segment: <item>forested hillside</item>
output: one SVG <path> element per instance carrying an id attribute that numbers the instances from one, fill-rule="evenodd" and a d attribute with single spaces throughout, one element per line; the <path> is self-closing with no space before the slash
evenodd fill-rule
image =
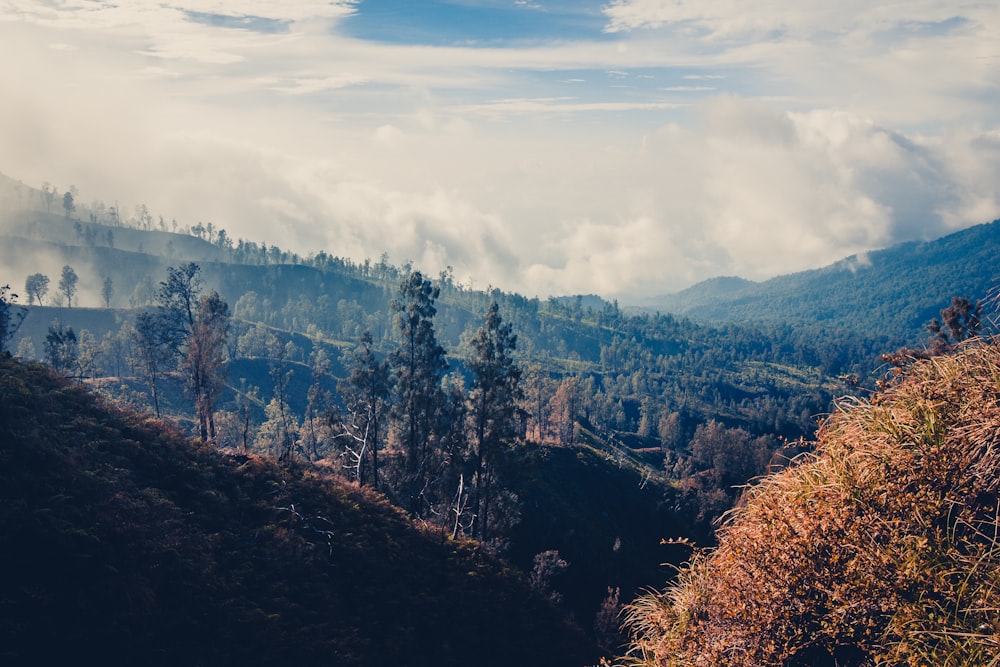
<path id="1" fill-rule="evenodd" d="M 306 256 L 233 236 L 212 224 L 178 225 L 139 207 L 131 216 L 98 202 L 85 206 L 47 186 L 40 191 L 9 180 L 0 184 L 0 266 L 18 301 L 5 297 L 10 317 L 8 349 L 21 360 L 39 360 L 118 405 L 168 421 L 185 434 L 229 455 L 328 475 L 384 498 L 446 541 L 472 539 L 525 574 L 536 591 L 558 606 L 609 653 L 620 644 L 615 613 L 643 588 L 662 583 L 664 562 L 677 563 L 687 555 L 683 547 L 660 544 L 664 537 L 712 544 L 717 519 L 737 502 L 747 483 L 800 453 L 837 396 L 867 391 L 893 369 L 879 357 L 905 343 L 922 348 L 928 337 L 923 325 L 958 295 L 981 300 L 986 287 L 966 277 L 982 274 L 996 224 L 982 227 L 977 238 L 926 245 L 922 264 L 913 255 L 872 254 L 872 268 L 854 267 L 867 289 L 828 269 L 829 298 L 808 291 L 818 278 L 810 274 L 788 277 L 813 296 L 796 314 L 753 322 L 709 321 L 709 292 L 697 321 L 661 312 L 636 314 L 592 295 L 541 300 L 495 289 L 476 290 L 455 281 L 449 270 L 429 277 L 411 265 L 395 266 L 385 258 L 357 262 L 319 250 Z M 730 295 L 752 289 L 739 280 L 717 282 Z M 878 307 L 857 297 L 857 290 L 887 300 Z M 934 291 L 918 292 L 918 281 L 935 281 Z M 777 314 L 793 302 L 790 297 L 773 305 Z M 853 297 L 857 312 L 841 316 Z M 910 278 L 896 282 L 904 264 Z M 885 327 L 869 324 L 882 314 Z"/>
<path id="2" fill-rule="evenodd" d="M 653 300 L 649 307 L 692 317 L 705 322 L 732 322 L 791 325 L 828 335 L 832 328 L 835 335 L 855 335 L 874 340 L 884 340 L 891 345 L 915 345 L 923 341 L 923 327 L 953 295 L 979 300 L 996 291 L 1000 275 L 1000 220 L 963 230 L 933 241 L 909 243 L 844 259 L 825 268 L 777 277 L 760 283 L 731 278 L 710 280 L 678 293 Z"/>

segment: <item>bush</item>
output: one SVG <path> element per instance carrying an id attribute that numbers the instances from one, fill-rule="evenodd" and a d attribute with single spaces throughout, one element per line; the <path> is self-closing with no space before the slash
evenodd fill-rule
<path id="1" fill-rule="evenodd" d="M 900 383 L 870 400 L 846 403 L 820 427 L 816 452 L 747 491 L 746 502 L 719 532 L 718 548 L 697 553 L 668 591 L 645 595 L 630 606 L 628 616 L 633 641 L 628 661 L 637 665 L 719 665 L 746 666 L 893 665 L 982 666 L 1000 663 L 1000 344 L 987 343 L 915 364 Z"/>

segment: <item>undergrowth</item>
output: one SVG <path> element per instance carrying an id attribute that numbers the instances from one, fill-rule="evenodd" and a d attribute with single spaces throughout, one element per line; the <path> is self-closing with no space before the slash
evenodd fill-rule
<path id="1" fill-rule="evenodd" d="M 625 664 L 687 666 L 901 666 L 984 667 L 1000 665 L 1000 345 L 994 342 L 967 346 L 948 356 L 935 357 L 912 366 L 900 382 L 868 401 L 844 401 L 818 431 L 815 453 L 747 490 L 745 502 L 719 531 L 717 549 L 695 553 L 669 590 L 644 594 L 628 608 L 627 620 L 633 639 Z"/>

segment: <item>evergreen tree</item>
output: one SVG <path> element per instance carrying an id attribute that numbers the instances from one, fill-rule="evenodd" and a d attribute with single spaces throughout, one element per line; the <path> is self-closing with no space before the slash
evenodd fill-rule
<path id="1" fill-rule="evenodd" d="M 411 272 L 404 277 L 399 287 L 398 295 L 391 304 L 400 337 L 400 346 L 391 356 L 390 362 L 397 379 L 397 400 L 395 413 L 400 442 L 402 446 L 403 467 L 399 502 L 412 513 L 418 513 L 437 433 L 435 416 L 442 401 L 441 379 L 448 366 L 444 349 L 436 339 L 433 322 L 436 311 L 434 304 L 440 291 L 418 272 Z"/>
<path id="2" fill-rule="evenodd" d="M 474 378 L 469 401 L 469 412 L 475 448 L 473 477 L 474 487 L 473 511 L 474 515 L 473 534 L 482 541 L 490 537 L 490 510 L 496 483 L 497 467 L 507 444 L 518 435 L 518 402 L 524 398 L 520 383 L 522 373 L 512 356 L 515 350 L 517 337 L 512 333 L 511 326 L 502 321 L 497 303 L 493 301 L 488 308 L 484 322 L 471 341 L 474 354 L 467 364 Z"/>

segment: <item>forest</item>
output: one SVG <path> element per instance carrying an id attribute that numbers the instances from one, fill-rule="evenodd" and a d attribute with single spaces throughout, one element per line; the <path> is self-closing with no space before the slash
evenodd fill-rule
<path id="1" fill-rule="evenodd" d="M 617 613 L 644 588 L 661 586 L 671 574 L 659 565 L 684 561 L 692 545 L 711 546 L 719 523 L 753 481 L 811 450 L 818 422 L 845 396 L 868 397 L 897 372 L 905 359 L 946 348 L 989 329 L 982 310 L 994 263 L 968 262 L 961 239 L 950 238 L 920 249 L 936 259 L 920 267 L 889 253 L 876 274 L 840 281 L 824 300 L 830 312 L 821 318 L 800 309 L 799 317 L 719 316 L 720 302 L 703 293 L 703 309 L 688 298 L 685 316 L 630 308 L 593 296 L 535 297 L 462 285 L 447 269 L 432 277 L 410 264 L 395 267 L 386 257 L 358 262 L 321 251 L 305 256 L 233 236 L 212 224 L 178 225 L 139 207 L 132 216 L 98 202 L 83 206 L 74 187 L 61 195 L 48 184 L 38 191 L 8 179 L 3 182 L 2 314 L 5 346 L 17 360 L 43 362 L 56 373 L 95 392 L 110 403 L 167 422 L 204 446 L 232 455 L 310 469 L 385 498 L 416 523 L 450 540 L 474 540 L 485 553 L 509 563 L 609 656 L 623 646 Z M 972 230 L 978 253 L 996 252 L 995 224 Z M 893 286 L 893 300 L 876 309 L 859 306 L 863 295 L 881 294 L 872 281 Z M 911 302 L 900 296 L 900 285 L 925 284 Z M 764 304 L 787 303 L 780 289 L 762 298 Z M 905 317 L 871 318 L 889 310 L 911 313 Z"/>

